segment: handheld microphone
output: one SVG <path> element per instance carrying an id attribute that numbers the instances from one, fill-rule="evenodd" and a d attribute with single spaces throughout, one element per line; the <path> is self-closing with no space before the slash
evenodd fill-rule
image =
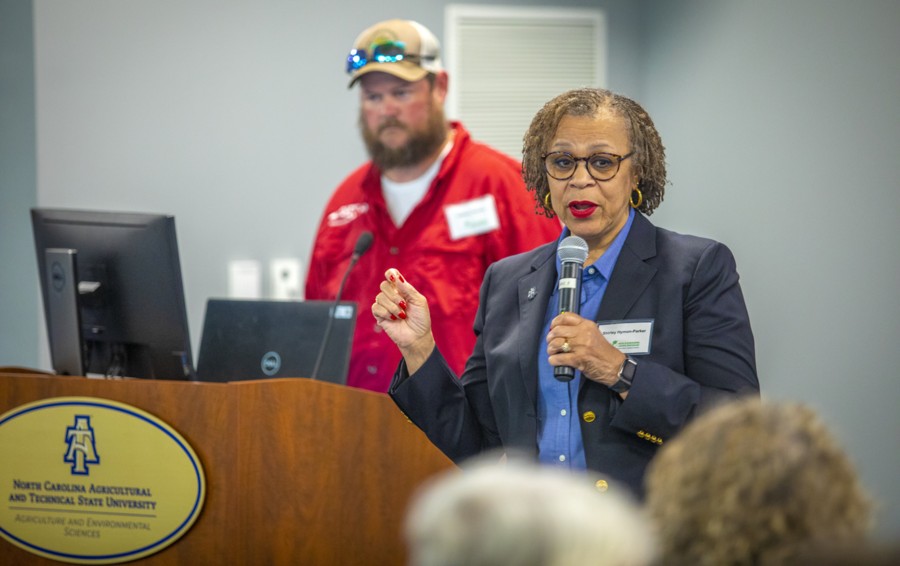
<path id="1" fill-rule="evenodd" d="M 358 261 L 370 248 L 373 242 L 374 237 L 372 232 L 364 231 L 359 236 L 355 244 L 353 252 L 351 256 L 351 260 L 344 274 L 335 299 L 329 314 L 329 318 L 325 329 L 314 367 L 309 378 L 316 380 L 330 336 L 336 309 L 340 301 L 346 282 L 351 271 Z"/>
<path id="2" fill-rule="evenodd" d="M 577 236 L 568 236 L 559 243 L 557 254 L 561 264 L 561 273 L 558 285 L 559 296 L 558 301 L 559 313 L 569 312 L 580 314 L 580 295 L 583 265 L 588 255 L 588 246 L 584 239 Z M 572 380 L 575 375 L 575 368 L 568 366 L 554 366 L 554 376 L 557 380 L 567 382 Z"/>

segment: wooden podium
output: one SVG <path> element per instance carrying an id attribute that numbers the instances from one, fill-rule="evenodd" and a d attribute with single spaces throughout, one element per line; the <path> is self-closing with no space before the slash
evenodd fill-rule
<path id="1" fill-rule="evenodd" d="M 190 443 L 204 466 L 207 484 L 206 505 L 194 526 L 179 541 L 155 554 L 128 564 L 216 564 L 403 565 L 407 558 L 400 531 L 408 503 L 422 481 L 454 465 L 413 425 L 409 423 L 386 395 L 303 379 L 280 379 L 224 383 L 95 379 L 2 372 L 0 376 L 0 414 L 28 402 L 63 396 L 97 397 L 134 405 L 168 423 Z M 0 538 L 0 564 L 59 564 L 27 552 Z"/>

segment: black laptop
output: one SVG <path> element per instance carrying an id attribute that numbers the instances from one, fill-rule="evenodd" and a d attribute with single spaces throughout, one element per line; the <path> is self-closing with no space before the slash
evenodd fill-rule
<path id="1" fill-rule="evenodd" d="M 315 379 L 345 385 L 348 369 L 350 352 L 357 315 L 357 303 L 343 302 L 335 306 L 332 301 L 280 301 L 208 299 L 198 358 L 197 376 L 199 380 L 216 382 L 287 377 L 311 378 L 318 355 L 328 330 L 328 339 L 319 369 Z"/>

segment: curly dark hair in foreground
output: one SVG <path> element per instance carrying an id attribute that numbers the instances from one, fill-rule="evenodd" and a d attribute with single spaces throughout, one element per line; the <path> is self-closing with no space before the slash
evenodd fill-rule
<path id="1" fill-rule="evenodd" d="M 655 521 L 660 537 L 662 563 L 668 565 L 776 565 L 797 563 L 794 558 L 805 550 L 839 542 L 863 539 L 870 525 L 871 504 L 848 458 L 813 411 L 802 405 L 791 403 L 766 403 L 754 398 L 730 403 L 701 416 L 663 447 L 647 471 L 647 508 Z"/>
<path id="2" fill-rule="evenodd" d="M 665 150 L 660 137 L 649 115 L 637 102 L 604 89 L 583 88 L 565 92 L 546 103 L 533 119 L 523 139 L 522 171 L 528 190 L 534 192 L 537 211 L 551 218 L 555 213 L 543 200 L 550 190 L 542 156 L 549 149 L 562 118 L 566 116 L 594 116 L 599 110 L 608 110 L 625 120 L 629 129 L 629 138 L 634 155 L 630 158 L 639 181 L 638 186 L 644 196 L 638 210 L 650 216 L 663 199 L 666 182 Z"/>

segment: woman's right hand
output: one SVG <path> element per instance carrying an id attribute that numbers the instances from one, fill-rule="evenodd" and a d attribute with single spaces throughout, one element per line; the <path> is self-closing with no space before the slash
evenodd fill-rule
<path id="1" fill-rule="evenodd" d="M 377 323 L 397 345 L 406 362 L 408 373 L 411 375 L 421 367 L 434 350 L 435 345 L 431 329 L 431 323 L 427 300 L 395 269 L 391 268 L 385 272 L 385 279 L 380 286 L 380 290 L 371 309 Z"/>

